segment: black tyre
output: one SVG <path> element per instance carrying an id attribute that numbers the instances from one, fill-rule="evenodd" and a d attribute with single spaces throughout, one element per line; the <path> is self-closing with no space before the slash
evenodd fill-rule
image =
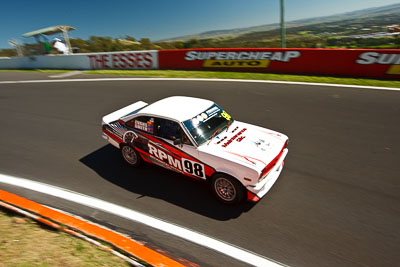
<path id="1" fill-rule="evenodd" d="M 128 145 L 123 145 L 120 149 L 123 160 L 129 165 L 135 167 L 139 166 L 142 162 L 142 159 L 140 155 L 132 146 Z"/>
<path id="2" fill-rule="evenodd" d="M 241 183 L 234 178 L 227 175 L 221 174 L 217 174 L 212 177 L 211 185 L 211 189 L 216 198 L 222 203 L 230 205 L 240 203 L 243 199 L 245 194 L 245 190 Z"/>

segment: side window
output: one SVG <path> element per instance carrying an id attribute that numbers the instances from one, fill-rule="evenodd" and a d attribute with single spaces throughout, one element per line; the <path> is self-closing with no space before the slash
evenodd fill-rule
<path id="1" fill-rule="evenodd" d="M 126 123 L 129 127 L 134 128 L 138 130 L 152 134 L 154 134 L 154 118 L 147 116 L 140 116 L 142 117 L 138 117 L 131 120 Z"/>
<path id="2" fill-rule="evenodd" d="M 189 145 L 193 146 L 192 142 L 190 140 L 187 135 L 186 135 L 182 129 L 181 130 L 181 140 L 183 144 Z"/>
<path id="3" fill-rule="evenodd" d="M 159 137 L 174 141 L 175 140 L 180 138 L 183 144 L 192 145 L 192 144 L 187 136 L 181 128 L 179 124 L 177 122 L 159 118 L 161 119 L 157 119 L 156 126 L 157 124 L 157 134 Z"/>
<path id="4" fill-rule="evenodd" d="M 173 121 L 164 119 L 158 119 L 157 128 L 157 135 L 162 138 L 164 138 L 170 140 L 175 140 L 180 138 L 180 128 L 179 124 Z"/>

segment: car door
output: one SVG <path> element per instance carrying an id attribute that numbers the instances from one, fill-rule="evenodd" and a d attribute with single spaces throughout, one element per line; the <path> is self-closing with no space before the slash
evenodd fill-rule
<path id="1" fill-rule="evenodd" d="M 155 118 L 156 132 L 156 136 L 163 141 L 163 148 L 166 148 L 171 155 L 179 157 L 181 162 L 180 164 L 182 172 L 189 176 L 202 179 L 206 179 L 205 165 L 197 160 L 198 154 L 197 149 L 192 143 L 177 121 L 175 121 L 163 118 Z M 179 141 L 176 145 L 174 142 Z M 170 159 L 168 162 L 170 163 Z"/>
<path id="2" fill-rule="evenodd" d="M 153 116 L 138 116 L 127 122 L 126 125 L 129 130 L 124 133 L 124 142 L 129 143 L 134 146 L 141 155 L 144 160 L 158 165 L 162 167 L 176 171 L 197 179 L 206 179 L 207 172 L 210 174 L 209 167 L 197 160 L 197 150 L 182 129 L 177 121 L 170 120 Z M 174 141 L 178 139 L 181 140 L 180 144 L 174 145 Z"/>

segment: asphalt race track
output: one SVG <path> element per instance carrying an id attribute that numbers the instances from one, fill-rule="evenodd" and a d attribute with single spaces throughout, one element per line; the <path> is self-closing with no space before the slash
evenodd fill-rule
<path id="1" fill-rule="evenodd" d="M 28 83 L 0 84 L 0 173 L 22 177 L 61 187 L 111 202 L 191 229 L 238 246 L 290 266 L 397 266 L 400 259 L 400 92 L 354 88 L 277 84 L 204 81 L 122 81 L 78 82 L 56 83 Z M 172 95 L 194 96 L 213 100 L 226 109 L 235 119 L 283 132 L 290 137 L 289 151 L 282 174 L 270 192 L 257 205 L 246 203 L 236 207 L 228 207 L 217 203 L 205 185 L 164 169 L 148 165 L 138 169 L 132 169 L 122 163 L 118 151 L 101 138 L 100 120 L 103 115 L 139 100 L 150 102 Z M 0 184 L 0 188 L 57 208 L 66 210 L 101 223 L 203 266 L 246 266 L 241 262 L 129 221 L 39 194 Z M 0 72 L 0 81 L 52 79 L 46 73 L 16 73 Z M 75 78 L 96 78 L 101 76 L 79 75 Z"/>

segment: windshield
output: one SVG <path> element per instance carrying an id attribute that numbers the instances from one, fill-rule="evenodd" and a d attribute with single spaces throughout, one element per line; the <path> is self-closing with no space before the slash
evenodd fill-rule
<path id="1" fill-rule="evenodd" d="M 215 104 L 203 112 L 191 119 L 184 121 L 184 124 L 198 145 L 201 145 L 208 141 L 228 127 L 232 124 L 233 120 L 229 114 L 217 105 Z"/>

